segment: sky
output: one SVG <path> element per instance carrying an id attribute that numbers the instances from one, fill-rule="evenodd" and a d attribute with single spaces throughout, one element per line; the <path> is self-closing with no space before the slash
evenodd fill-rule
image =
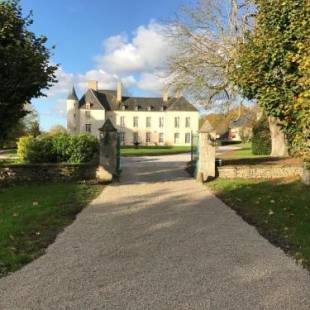
<path id="1" fill-rule="evenodd" d="M 100 89 L 115 89 L 117 80 L 121 80 L 127 92 L 136 96 L 156 96 L 161 95 L 164 82 L 164 72 L 166 61 L 173 48 L 163 35 L 165 24 L 174 17 L 180 6 L 185 3 L 185 0 L 57 0 L 50 1 L 42 0 L 21 0 L 24 16 L 32 9 L 34 23 L 30 28 L 36 35 L 45 35 L 48 39 L 47 46 L 55 46 L 52 57 L 51 62 L 60 65 L 57 74 L 58 83 L 46 92 L 47 97 L 35 99 L 33 103 L 39 114 L 42 129 L 46 130 L 55 125 L 66 125 L 66 107 L 65 103 L 69 90 L 75 85 L 78 95 L 82 95 L 86 88 L 86 81 L 91 79 L 98 80 Z"/>

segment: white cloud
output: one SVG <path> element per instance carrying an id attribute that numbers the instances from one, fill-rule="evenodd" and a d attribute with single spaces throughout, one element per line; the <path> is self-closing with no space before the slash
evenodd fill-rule
<path id="1" fill-rule="evenodd" d="M 153 21 L 147 26 L 140 26 L 134 33 L 132 40 L 130 42 L 125 34 L 108 38 L 104 43 L 104 49 L 103 54 L 96 57 L 98 67 L 104 70 L 121 76 L 125 74 L 144 73 L 142 72 L 161 69 L 164 67 L 167 56 L 172 52 L 172 48 L 164 34 L 165 26 Z"/>
<path id="2" fill-rule="evenodd" d="M 85 73 L 75 74 L 67 72 L 61 67 L 57 70 L 56 75 L 58 82 L 46 92 L 48 100 L 52 100 L 56 103 L 47 113 L 58 116 L 63 118 L 66 114 L 65 103 L 66 97 L 74 84 L 79 94 L 83 92 L 87 89 L 87 80 L 98 80 L 100 89 L 115 89 L 118 80 L 122 80 L 125 89 L 132 88 L 140 89 L 153 95 L 161 95 L 166 79 L 164 73 L 167 57 L 173 52 L 173 48 L 164 34 L 165 26 L 153 21 L 151 21 L 148 25 L 139 27 L 130 35 L 123 33 L 107 38 L 103 43 L 103 50 L 101 54 L 95 57 L 95 67 Z"/>
<path id="3" fill-rule="evenodd" d="M 59 67 L 56 72 L 56 78 L 58 82 L 54 84 L 51 88 L 46 91 L 46 95 L 51 98 L 60 94 L 64 94 L 68 93 L 74 82 L 75 78 L 76 78 L 74 74 L 65 72 L 62 67 Z"/>
<path id="4" fill-rule="evenodd" d="M 142 73 L 138 82 L 137 83 L 138 88 L 145 91 L 149 92 L 155 95 L 160 95 L 162 92 L 167 79 L 165 77 L 164 73 L 160 71 L 156 71 L 152 73 L 148 72 L 144 73 Z"/>

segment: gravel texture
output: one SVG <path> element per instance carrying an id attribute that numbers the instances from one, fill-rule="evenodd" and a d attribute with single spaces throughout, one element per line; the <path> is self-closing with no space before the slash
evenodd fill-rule
<path id="1" fill-rule="evenodd" d="M 78 216 L 77 220 L 60 235 L 54 244 L 49 247 L 46 254 L 16 273 L 0 280 L 0 310 L 57 309 L 129 309 L 136 310 L 157 309 L 161 310 L 182 309 L 224 310 L 229 309 L 310 309 L 310 278 L 307 272 L 299 266 L 279 249 L 273 246 L 220 201 L 207 191 L 206 187 L 189 178 L 184 171 L 185 159 L 182 155 L 157 157 L 133 158 L 126 159 L 121 183 L 108 186 L 96 200 Z"/>

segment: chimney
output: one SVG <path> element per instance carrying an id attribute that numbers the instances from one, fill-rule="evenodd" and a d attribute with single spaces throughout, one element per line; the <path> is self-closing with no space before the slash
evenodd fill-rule
<path id="1" fill-rule="evenodd" d="M 169 87 L 166 85 L 163 90 L 163 94 L 162 96 L 163 102 L 168 102 L 169 96 Z"/>
<path id="2" fill-rule="evenodd" d="M 121 103 L 122 101 L 123 90 L 123 86 L 121 81 L 118 81 L 117 84 L 117 103 Z"/>
<path id="3" fill-rule="evenodd" d="M 88 87 L 88 88 L 96 91 L 98 90 L 98 82 L 95 80 L 89 80 L 87 81 Z"/>
<path id="4" fill-rule="evenodd" d="M 175 93 L 175 97 L 178 99 L 182 97 L 182 90 L 181 89 L 177 89 Z"/>

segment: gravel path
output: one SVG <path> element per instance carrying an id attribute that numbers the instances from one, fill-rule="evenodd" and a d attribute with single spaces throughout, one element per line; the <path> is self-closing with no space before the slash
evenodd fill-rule
<path id="1" fill-rule="evenodd" d="M 183 169 L 185 157 L 180 155 L 166 157 L 126 159 L 122 183 L 107 187 L 95 201 L 79 215 L 76 221 L 61 234 L 53 245 L 48 248 L 47 254 L 43 256 L 16 273 L 0 280 L 0 310 L 57 309 L 121 309 L 143 310 L 148 309 L 164 310 L 179 309 L 223 310 L 228 309 L 294 309 L 301 310 L 310 308 L 310 279 L 307 272 L 297 265 L 279 249 L 274 247 L 257 233 L 255 229 L 244 222 L 232 211 L 207 191 L 205 187 L 188 177 Z"/>

